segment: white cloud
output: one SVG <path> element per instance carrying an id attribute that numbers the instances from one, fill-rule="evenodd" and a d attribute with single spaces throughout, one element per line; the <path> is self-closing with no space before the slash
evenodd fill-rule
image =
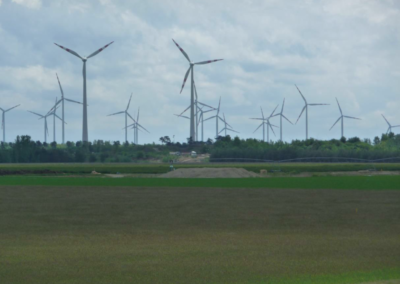
<path id="1" fill-rule="evenodd" d="M 40 8 L 42 4 L 41 0 L 12 0 L 12 2 L 26 7 L 30 9 L 38 9 Z"/>

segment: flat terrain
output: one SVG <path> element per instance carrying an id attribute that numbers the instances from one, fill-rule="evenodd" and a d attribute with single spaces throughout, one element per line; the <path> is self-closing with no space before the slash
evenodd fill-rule
<path id="1" fill-rule="evenodd" d="M 293 178 L 293 180 L 307 182 L 308 189 L 274 189 L 250 187 L 195 187 L 175 186 L 171 187 L 113 186 L 4 186 L 4 178 L 0 179 L 0 226 L 0 283 L 255 283 L 367 283 L 400 278 L 400 190 L 389 190 L 380 184 L 400 184 L 399 180 L 375 182 L 375 188 L 367 190 L 321 189 L 314 186 L 332 184 L 332 180 L 325 178 Z M 258 180 L 274 179 L 206 179 L 210 184 L 219 181 L 230 184 Z M 124 182 L 135 183 L 135 179 L 77 178 L 77 180 Z M 205 179 L 152 179 L 172 183 L 179 181 L 196 182 Z M 74 178 L 57 178 L 65 185 Z M 346 179 L 335 184 L 346 188 Z M 372 177 L 369 182 L 374 179 L 399 177 Z M 41 177 L 39 181 L 56 178 Z"/>

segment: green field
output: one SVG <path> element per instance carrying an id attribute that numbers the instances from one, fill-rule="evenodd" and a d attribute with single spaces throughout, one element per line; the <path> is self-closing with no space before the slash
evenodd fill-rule
<path id="1" fill-rule="evenodd" d="M 0 283 L 239 283 L 263 284 L 268 283 L 357 283 L 400 278 L 400 180 L 397 176 L 377 177 L 347 177 L 208 179 L 87 178 L 10 176 L 0 178 Z"/>
<path id="2" fill-rule="evenodd" d="M 213 179 L 205 178 L 190 178 L 185 179 L 181 178 L 132 178 L 128 177 L 122 178 L 108 178 L 95 176 L 91 177 L 71 177 L 15 176 L 4 176 L 0 178 L 0 186 L 9 185 L 36 186 L 89 186 L 93 187 L 102 186 L 118 186 L 141 187 L 201 187 L 208 188 L 212 187 L 231 188 L 272 188 L 295 189 L 335 189 L 339 190 L 343 189 L 366 190 L 400 190 L 400 176 L 341 176 L 333 177 L 329 176 L 323 177 L 307 177 L 303 178 L 289 177 L 259 178 L 217 178 Z"/>
<path id="3" fill-rule="evenodd" d="M 120 164 L 115 164 L 109 163 L 103 164 L 99 163 L 63 164 L 0 164 L 0 175 L 29 174 L 89 174 L 94 170 L 101 173 L 111 173 L 150 174 L 159 174 L 169 172 L 169 164 L 134 164 L 130 163 Z M 400 171 L 400 163 L 309 163 L 277 163 L 273 164 L 269 163 L 201 163 L 197 164 L 176 164 L 175 168 L 212 167 L 237 167 L 246 169 L 246 170 L 258 173 L 263 169 L 270 171 L 280 171 L 286 173 L 315 172 L 353 171 L 367 170 L 388 171 Z"/>

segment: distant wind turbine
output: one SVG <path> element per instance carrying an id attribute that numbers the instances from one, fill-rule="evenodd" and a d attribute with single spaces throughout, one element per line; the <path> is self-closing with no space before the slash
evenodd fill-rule
<path id="1" fill-rule="evenodd" d="M 283 131 L 282 132 L 283 127 L 282 122 L 282 118 L 284 118 L 290 123 L 293 125 L 293 124 L 287 117 L 283 115 L 284 106 L 285 102 L 285 100 L 284 98 L 281 110 L 281 112 L 274 115 L 275 116 L 280 116 L 280 141 L 284 141 L 282 139 L 282 133 Z"/>
<path id="2" fill-rule="evenodd" d="M 29 112 L 36 115 L 40 117 L 39 119 L 44 119 L 44 140 L 45 144 L 47 142 L 48 130 L 47 121 L 47 117 L 51 116 L 51 114 L 52 116 L 54 111 L 49 112 L 45 115 L 42 115 L 31 111 L 27 111 Z"/>
<path id="3" fill-rule="evenodd" d="M 66 98 L 65 99 L 63 91 L 57 72 L 56 75 L 60 89 L 61 95 L 61 99 L 58 101 L 57 102 L 54 107 L 58 107 L 56 106 L 61 103 L 62 117 L 61 115 L 62 121 L 65 121 L 64 110 L 64 101 L 67 101 L 79 104 L 83 104 L 77 101 Z M 62 144 L 65 144 L 65 130 L 64 123 L 62 123 Z"/>
<path id="4" fill-rule="evenodd" d="M 131 94 L 131 95 L 126 108 L 124 111 L 122 111 L 108 115 L 109 116 L 111 116 L 119 114 L 125 114 L 125 142 L 128 142 L 127 133 L 127 129 L 128 127 L 127 122 L 128 116 L 134 121 L 136 120 L 129 114 L 128 110 L 130 105 L 131 99 L 133 94 Z"/>
<path id="5" fill-rule="evenodd" d="M 336 97 L 336 99 L 340 113 L 341 113 L 341 115 L 333 125 L 330 129 L 330 130 L 336 125 L 339 120 L 341 120 L 341 137 L 344 137 L 344 118 L 349 118 L 351 119 L 362 120 L 359 118 L 348 116 L 343 115 L 343 113 L 339 103 L 337 99 Z"/>
<path id="6" fill-rule="evenodd" d="M 270 115 L 269 117 L 265 118 L 264 115 L 262 108 L 263 107 L 260 107 L 262 116 L 262 118 L 251 118 L 249 119 L 258 120 L 262 120 L 262 123 L 257 127 L 253 133 L 255 133 L 262 125 L 263 129 L 263 140 L 265 143 L 265 125 L 267 125 L 267 142 L 270 143 L 269 134 L 269 130 L 270 128 L 275 136 L 275 133 L 273 129 L 273 127 L 277 127 L 277 126 L 270 123 L 270 119 L 275 116 L 274 115 L 275 111 L 279 105 L 277 105 Z"/>
<path id="7" fill-rule="evenodd" d="M 2 121 L 3 137 L 3 143 L 5 143 L 6 132 L 5 131 L 5 113 L 19 106 L 21 106 L 19 105 L 21 104 L 17 105 L 6 110 L 5 110 L 1 108 L 0 109 L 2 112 Z"/>
<path id="8" fill-rule="evenodd" d="M 184 79 L 180 93 L 183 89 L 189 73 L 191 73 L 191 93 L 190 114 L 190 136 L 193 140 L 194 141 L 196 139 L 195 134 L 195 117 L 194 90 L 194 65 L 202 65 L 211 63 L 223 60 L 223 59 L 210 60 L 193 63 L 190 59 L 186 52 L 172 39 L 175 44 L 182 53 L 184 56 L 188 61 L 190 65 L 189 68 L 186 73 Z"/>
<path id="9" fill-rule="evenodd" d="M 145 131 L 148 133 L 150 133 L 149 131 L 140 124 L 139 123 L 139 118 L 140 108 L 138 108 L 137 120 L 136 118 L 136 121 L 135 119 L 133 124 L 127 126 L 127 127 L 131 127 L 132 126 L 133 131 L 134 129 L 134 142 L 137 146 L 138 145 L 139 137 L 139 130 L 143 129 Z"/>
<path id="10" fill-rule="evenodd" d="M 400 125 L 398 125 L 392 126 L 388 121 L 382 113 L 382 117 L 384 118 L 388 125 L 389 126 L 387 132 L 388 133 L 392 132 L 392 128 L 400 127 Z"/>
<path id="11" fill-rule="evenodd" d="M 222 133 L 220 132 L 225 131 L 225 136 L 227 136 L 227 131 L 235 132 L 236 133 L 240 133 L 232 129 L 232 126 L 228 123 L 227 122 L 224 113 L 223 116 L 224 128 L 218 133 Z"/>
<path id="12" fill-rule="evenodd" d="M 86 61 L 90 58 L 96 55 L 113 43 L 114 42 L 110 42 L 110 43 L 90 54 L 89 56 L 85 57 L 80 56 L 78 53 L 72 50 L 57 44 L 58 43 L 53 43 L 68 52 L 81 59 L 83 63 L 83 116 L 82 137 L 82 141 L 88 141 L 88 131 L 87 110 L 87 100 L 86 79 Z"/>
<path id="13" fill-rule="evenodd" d="M 217 110 L 217 114 L 214 116 L 208 118 L 204 120 L 204 122 L 213 118 L 216 118 L 216 135 L 215 139 L 216 138 L 219 136 L 219 132 L 218 121 L 221 120 L 222 122 L 226 122 L 219 116 L 221 101 L 221 96 L 220 98 Z"/>
<path id="14" fill-rule="evenodd" d="M 311 104 L 307 103 L 306 99 L 305 98 L 297 86 L 298 85 L 295 85 L 300 94 L 303 99 L 305 103 L 305 105 L 302 110 L 296 122 L 297 125 L 297 123 L 304 111 L 305 109 L 306 113 L 306 141 L 308 138 L 308 106 L 328 105 L 330 104 L 315 103 Z"/>

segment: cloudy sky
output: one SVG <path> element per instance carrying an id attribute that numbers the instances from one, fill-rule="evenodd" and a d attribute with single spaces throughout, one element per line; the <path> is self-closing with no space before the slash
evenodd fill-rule
<path id="1" fill-rule="evenodd" d="M 400 124 L 400 0 L 327 0 L 281 1 L 277 0 L 253 1 L 210 0 L 198 1 L 160 0 L 141 1 L 103 0 L 82 1 L 74 0 L 0 0 L 0 108 L 22 105 L 6 114 L 7 141 L 13 141 L 17 135 L 29 135 L 35 140 L 43 140 L 43 122 L 26 110 L 45 114 L 60 95 L 55 73 L 59 74 L 66 98 L 82 101 L 82 61 L 56 46 L 55 42 L 86 56 L 109 42 L 115 43 L 87 62 L 89 133 L 89 140 L 124 140 L 124 115 L 106 117 L 109 113 L 125 110 L 131 92 L 133 96 L 130 111 L 135 117 L 140 106 L 140 122 L 151 134 L 140 133 L 140 143 L 157 142 L 160 136 L 175 136 L 175 141 L 185 141 L 189 134 L 189 121 L 172 115 L 184 110 L 190 103 L 190 84 L 180 94 L 180 87 L 189 64 L 171 40 L 175 39 L 194 61 L 223 58 L 220 62 L 195 67 L 195 79 L 200 101 L 216 107 L 221 96 L 221 111 L 241 138 L 262 138 L 262 131 L 254 132 L 259 123 L 248 118 L 261 116 L 260 107 L 268 114 L 286 98 L 284 114 L 295 123 L 304 104 L 294 85 L 297 84 L 309 103 L 329 103 L 329 106 L 309 107 L 309 136 L 319 139 L 340 138 L 340 124 L 329 130 L 340 114 L 334 97 L 337 97 L 345 114 L 363 119 L 345 121 L 345 137 L 372 138 L 386 131 L 387 126 L 380 114 L 385 115 L 392 124 Z M 66 140 L 82 140 L 82 106 L 66 103 Z M 284 122 L 284 140 L 305 139 L 305 120 L 303 116 L 295 126 Z M 207 121 L 205 125 L 205 138 L 215 136 L 215 121 Z M 57 122 L 57 141 L 61 143 L 61 123 Z M 53 122 L 49 118 L 50 142 L 53 134 Z M 279 125 L 279 119 L 272 119 L 272 123 Z M 272 141 L 279 138 L 271 134 Z"/>

